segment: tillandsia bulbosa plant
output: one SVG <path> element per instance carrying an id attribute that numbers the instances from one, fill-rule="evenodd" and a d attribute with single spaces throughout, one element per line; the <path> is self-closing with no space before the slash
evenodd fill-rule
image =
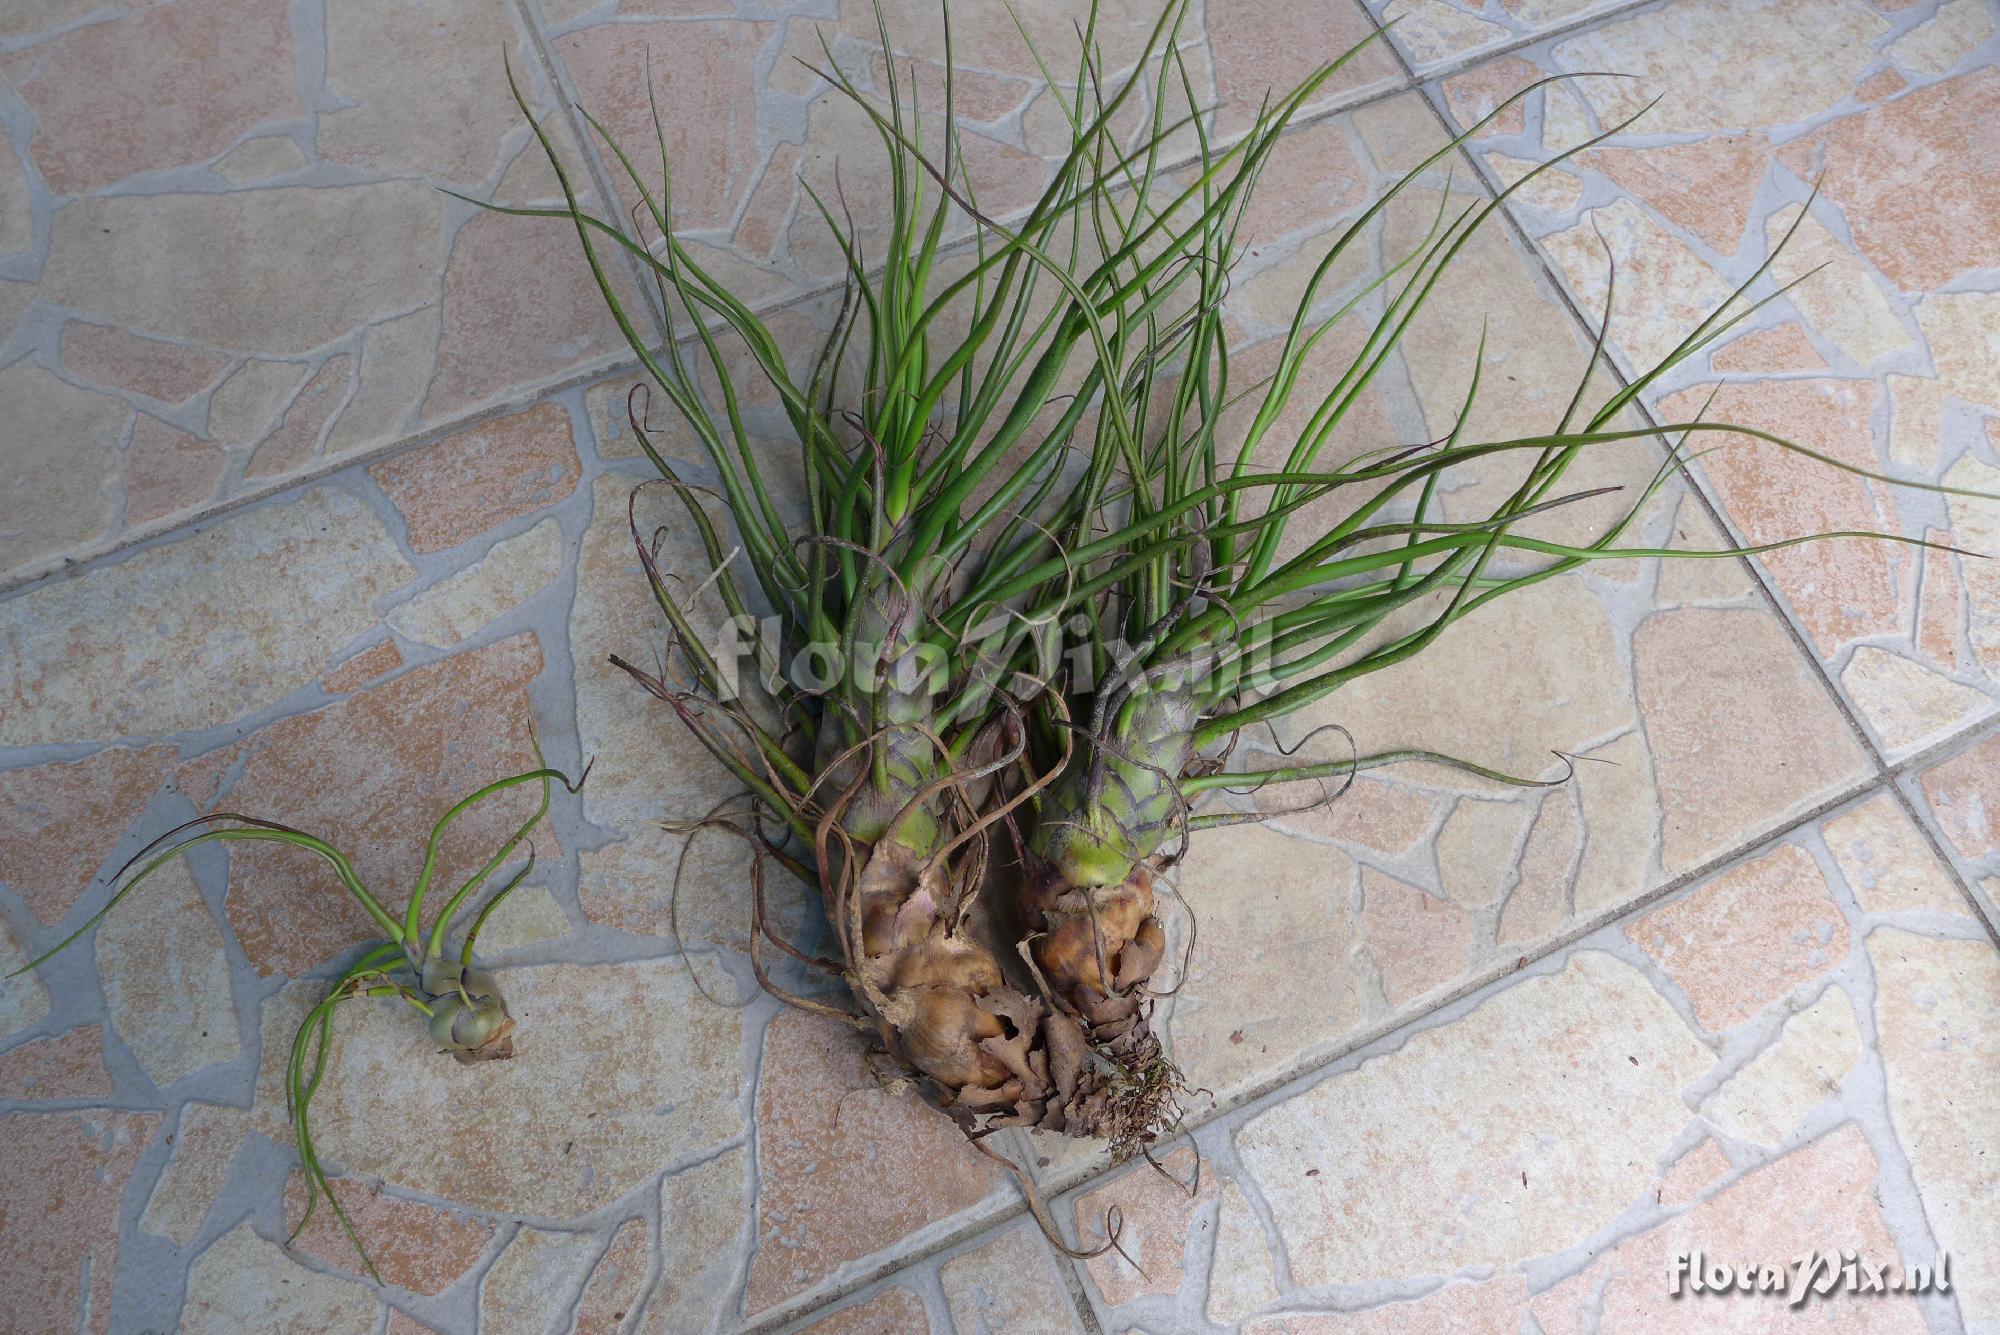
<path id="1" fill-rule="evenodd" d="M 740 781 L 752 818 L 719 809 L 685 828 L 727 829 L 752 842 L 752 963 L 767 989 L 864 1030 L 975 1140 L 1014 1125 L 1107 1140 L 1115 1157 L 1141 1151 L 1175 1126 L 1184 1085 L 1151 1022 L 1167 948 L 1161 875 L 1194 833 L 1255 816 L 1197 803 L 1226 785 L 1343 780 L 1368 767 L 1421 758 L 1513 783 L 1540 783 L 1427 752 L 1393 751 L 1230 774 L 1233 740 L 1422 651 L 1451 624 L 1507 594 L 1598 560 L 1653 556 L 1732 558 L 1768 547 L 1672 552 L 1621 542 L 1697 433 L 1728 429 L 1860 473 L 1763 432 L 1698 420 L 1639 430 L 1623 417 L 1643 390 L 1760 306 L 1742 289 L 1657 365 L 1590 403 L 1590 370 L 1542 434 L 1489 441 L 1469 434 L 1476 365 L 1457 425 L 1444 439 L 1379 446 L 1330 462 L 1325 448 L 1455 258 L 1511 191 L 1461 204 L 1447 191 L 1422 241 L 1325 314 L 1333 273 L 1384 209 L 1486 123 L 1443 145 L 1334 237 L 1300 293 L 1273 372 L 1248 386 L 1231 383 L 1225 301 L 1248 206 L 1286 126 L 1355 52 L 1268 101 L 1233 142 L 1212 142 L 1201 115 L 1180 48 L 1186 3 L 1169 3 L 1125 77 L 1104 73 L 1092 7 L 1071 78 L 1041 67 L 1069 125 L 1069 145 L 1037 200 L 1004 223 L 983 210 L 954 128 L 949 9 L 942 108 L 918 106 L 889 57 L 871 95 L 826 55 L 819 74 L 866 113 L 889 164 L 872 254 L 842 192 L 804 192 L 845 256 L 845 294 L 832 330 L 806 368 L 674 232 L 672 170 L 659 101 L 651 107 L 658 155 L 622 144 L 582 110 L 637 202 L 629 229 L 579 202 L 576 173 L 523 102 L 567 203 L 500 212 L 567 219 L 632 350 L 700 447 L 705 465 L 675 463 L 653 438 L 635 390 L 631 425 L 706 556 L 706 568 L 666 573 L 634 510 L 633 538 L 670 637 L 652 672 L 615 658 Z M 1578 458 L 1664 436 L 1674 442 L 1653 478 L 1594 538 L 1570 544 L 1521 532 L 1525 520 L 1617 488 L 1563 489 Z M 820 957 L 774 932 L 762 908 L 767 860 L 818 887 L 837 948 Z M 1473 521 L 1438 517 L 1455 468 L 1518 464 L 1512 487 Z M 735 376 L 746 360 L 780 402 L 796 454 L 753 439 Z M 758 939 L 845 982 L 848 1006 L 778 987 Z M 669 337 L 656 347 L 614 281 L 621 252 L 653 279 Z M 750 683 L 688 591 L 718 599 L 737 626 L 776 623 L 749 643 Z M 1302 369 L 1342 326 L 1354 351 L 1311 400 Z M 789 524 L 777 496 L 804 492 L 804 525 Z"/>
<path id="2" fill-rule="evenodd" d="M 388 939 L 367 945 L 339 974 L 297 1029 L 287 1060 L 284 1081 L 288 1113 L 307 1186 L 306 1205 L 288 1241 L 300 1235 L 324 1194 L 371 1277 L 380 1279 L 350 1219 L 333 1191 L 316 1152 L 309 1111 L 331 1056 L 332 1021 L 339 1003 L 356 998 L 398 998 L 424 1019 L 430 1038 L 462 1065 L 513 1058 L 515 1024 L 494 975 L 473 966 L 473 952 L 482 926 L 534 867 L 533 845 L 521 866 L 481 903 L 475 896 L 512 857 L 548 810 L 553 779 L 573 792 L 580 788 L 555 769 L 543 767 L 490 782 L 453 805 L 431 828 L 421 868 L 399 920 L 363 882 L 350 859 L 326 840 L 285 824 L 231 812 L 205 814 L 165 832 L 137 852 L 111 879 L 117 888 L 108 901 L 71 934 L 16 972 L 37 968 L 83 937 L 157 870 L 203 844 L 257 842 L 296 847 L 321 858 Z M 533 814 L 451 895 L 426 931 L 423 912 L 446 834 L 460 817 L 492 796 L 539 781 L 542 796 Z"/>

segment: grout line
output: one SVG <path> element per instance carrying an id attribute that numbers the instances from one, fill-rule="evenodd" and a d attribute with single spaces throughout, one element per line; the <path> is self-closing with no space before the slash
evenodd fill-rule
<path id="1" fill-rule="evenodd" d="M 73 574 L 111 559 L 139 545 L 201 525 L 294 488 L 310 485 L 351 467 L 366 466 L 503 417 L 580 385 L 630 374 L 641 366 L 636 357 L 612 355 L 611 359 L 575 369 L 545 383 L 511 392 L 487 405 L 441 421 L 407 435 L 381 441 L 184 512 L 123 531 L 98 545 L 45 554 L 0 573 L 0 599 L 54 576 Z M 1418 79 L 1392 43 L 1383 43 L 1403 74 L 1387 85 L 1331 100 L 1327 105 L 1293 119 L 1288 134 L 1417 89 L 1426 81 L 1449 78 L 1470 68 L 1655 2 L 1636 2 L 1509 42 Z M 613 203 L 619 196 L 606 190 L 600 158 L 591 141 L 577 134 L 575 108 L 568 102 L 546 39 L 528 9 L 528 0 L 513 0 L 527 30 L 529 44 L 558 103 L 558 107 L 590 170 L 593 188 Z M 841 290 L 839 283 L 827 283 L 750 307 L 761 319 Z M 620 247 L 617 258 L 655 320 L 657 349 L 665 346 L 655 294 Z M 970 236 L 940 247 L 941 257 L 973 246 Z M 1198 156 L 1192 152 L 1161 170 L 1181 170 Z M 1215 147 L 1227 146 L 1242 138 L 1241 134 L 1216 140 Z M 690 346 L 699 336 L 690 334 L 681 345 Z"/>

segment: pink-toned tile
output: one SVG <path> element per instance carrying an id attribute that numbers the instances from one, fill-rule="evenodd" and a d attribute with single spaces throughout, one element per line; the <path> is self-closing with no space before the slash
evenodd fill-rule
<path id="1" fill-rule="evenodd" d="M 1766 330 L 1753 330 L 1722 345 L 1711 354 L 1710 365 L 1715 372 L 1748 374 L 1772 372 L 1827 370 L 1827 363 L 1813 346 L 1799 323 L 1790 321 Z"/>
<path id="2" fill-rule="evenodd" d="M 1962 857 L 1975 862 L 2000 850 L 2000 735 L 1994 735 L 1925 771 L 1919 779 L 1943 834 Z"/>
<path id="3" fill-rule="evenodd" d="M 80 761 L 56 763 L 0 772 L 0 878 L 43 923 L 60 922 L 79 897 L 121 833 L 150 801 L 172 768 L 174 748 L 162 746 L 137 749 L 114 746 Z"/>
<path id="4" fill-rule="evenodd" d="M 222 151 L 239 135 L 265 119 L 299 114 L 287 10 L 258 0 L 196 0 L 144 10 L 112 21 L 79 28 L 0 60 L 0 71 L 34 114 L 36 132 L 29 151 L 44 181 L 58 194 L 86 193 L 136 173 L 201 161 Z"/>
<path id="5" fill-rule="evenodd" d="M 606 126 L 640 171 L 656 202 L 660 199 L 659 144 L 655 131 L 647 81 L 650 75 L 673 172 L 674 221 L 677 228 L 702 229 L 729 224 L 759 168 L 756 103 L 743 92 L 755 83 L 755 62 L 775 27 L 767 21 L 714 20 L 600 24 L 557 38 L 553 47 L 575 86 L 580 104 Z M 607 149 L 606 158 L 627 207 L 640 203 L 640 196 Z"/>
<path id="6" fill-rule="evenodd" d="M 1705 1330 L 1922 1332 L 1927 1325 L 1914 1300 L 1902 1295 L 1836 1294 L 1793 1308 L 1774 1296 L 1753 1297 L 1734 1292 L 1673 1293 L 1666 1279 L 1676 1255 L 1700 1253 L 1712 1263 L 1784 1267 L 1809 1251 L 1854 1252 L 1878 1262 L 1894 1260 L 1898 1252 L 1876 1203 L 1877 1159 L 1860 1129 L 1851 1124 L 1743 1178 L 1712 1199 L 1614 1248 L 1577 1275 L 1532 1299 L 1532 1312 L 1548 1335 L 1580 1335 L 1587 1330 L 1683 1330 L 1696 1323 Z"/>
<path id="7" fill-rule="evenodd" d="M 494 1225 L 470 1220 L 425 1202 L 385 1195 L 353 1180 L 336 1180 L 333 1187 L 378 1273 L 387 1283 L 425 1295 L 441 1294 L 477 1263 L 496 1230 Z M 321 1200 L 303 1232 L 290 1244 L 337 1271 L 363 1273 L 359 1256 L 332 1210 Z M 294 1169 L 283 1194 L 287 1224 L 296 1224 L 305 1210 L 306 1190 L 303 1174 Z"/>
<path id="8" fill-rule="evenodd" d="M 1744 832 L 1779 825 L 1820 796 L 1869 773 L 1869 762 L 1798 652 L 1772 618 L 1752 610 L 1687 608 L 1653 615 L 1634 634 L 1634 672 L 1663 808 L 1662 859 L 1668 873 L 1691 868 L 1729 847 L 1724 828 Z"/>
<path id="9" fill-rule="evenodd" d="M 0 1260 L 8 1277 L 8 1320 L 24 1332 L 87 1329 L 100 1335 L 109 1331 L 112 1289 L 118 1255 L 119 1211 L 127 1181 L 160 1120 L 158 1114 L 89 1110 L 59 1113 L 15 1113 L 0 1120 L 0 1134 L 9 1148 L 0 1158 L 0 1215 L 8 1224 L 0 1233 Z"/>
<path id="10" fill-rule="evenodd" d="M 569 419 L 561 406 L 545 403 L 465 430 L 371 466 L 368 473 L 403 514 L 413 551 L 428 553 L 458 545 L 493 527 L 561 501 L 572 492 L 582 474 Z"/>
<path id="11" fill-rule="evenodd" d="M 1238 243 L 1250 251 L 1303 229 L 1322 230 L 1367 201 L 1370 176 L 1339 122 L 1322 122 L 1298 128 L 1284 137 L 1270 156 L 1268 171 L 1238 224 Z"/>
<path id="12" fill-rule="evenodd" d="M 1883 101 L 1909 87 L 1909 81 L 1894 69 L 1886 69 L 1860 82 L 1854 90 L 1856 100 L 1865 104 Z"/>
<path id="13" fill-rule="evenodd" d="M 539 382 L 627 348 L 582 254 L 574 228 L 568 221 L 482 214 L 463 224 L 454 239 L 446 272 L 436 372 L 422 406 L 423 421 L 435 421 L 455 415 L 519 387 Z M 619 291 L 624 308 L 642 331 L 651 329 L 644 306 L 623 279 L 622 263 L 608 244 L 598 252 Z"/>
<path id="14" fill-rule="evenodd" d="M 1807 176 L 1824 171 L 1823 189 L 1841 205 L 1861 252 L 1897 285 L 1911 291 L 1931 291 L 1972 269 L 2000 265 L 2000 239 L 1987 223 L 2000 209 L 2000 148 L 1988 130 L 2000 113 L 2000 70 L 1984 69 L 1907 94 L 1859 115 L 1845 118 L 1788 147 L 1783 156 L 1789 166 Z"/>
<path id="15" fill-rule="evenodd" d="M 429 826 L 455 802 L 484 783 L 534 767 L 526 687 L 542 667 L 541 650 L 531 633 L 427 665 L 316 711 L 271 723 L 216 758 L 240 766 L 230 787 L 216 798 L 233 810 L 294 825 L 324 837 L 351 857 L 363 881 L 387 905 L 403 905 L 422 862 Z M 250 961 L 260 972 L 296 974 L 381 932 L 317 859 L 299 849 L 249 845 L 232 856 L 227 912 Z M 435 882 L 451 888 L 482 863 L 534 808 L 536 798 L 525 787 L 490 799 L 461 818 L 442 848 Z M 544 829 L 536 837 L 546 851 L 551 837 Z M 195 767 L 212 772 L 213 759 Z"/>
<path id="16" fill-rule="evenodd" d="M 1720 1032 L 1750 1018 L 1803 983 L 1826 974 L 1846 956 L 1850 931 L 1815 860 L 1802 846 L 1788 843 L 1713 878 L 1684 898 L 1655 909 L 1627 925 L 1624 930 L 1687 994 L 1696 1019 L 1711 1032 Z"/>
<path id="17" fill-rule="evenodd" d="M 55 1037 L 27 1042 L 0 1055 L 0 1099 L 36 1100 L 101 1098 L 111 1094 L 111 1079 L 105 1059 L 100 1025 L 85 1025 Z"/>
<path id="18" fill-rule="evenodd" d="M 591 1273 L 577 1306 L 573 1335 L 615 1335 L 625 1328 L 627 1316 L 636 1309 L 645 1295 L 644 1284 L 650 1259 L 649 1229 L 643 1219 L 629 1219 L 618 1228 L 608 1249 Z"/>
<path id="19" fill-rule="evenodd" d="M 98 384 L 124 389 L 169 404 L 179 404 L 212 383 L 228 362 L 226 357 L 135 334 L 123 329 L 73 321 L 64 325 L 60 345 L 65 370 Z"/>
<path id="20" fill-rule="evenodd" d="M 143 413 L 138 416 L 126 456 L 124 474 L 127 502 L 126 520 L 131 524 L 145 523 L 194 507 L 207 500 L 214 492 L 226 462 L 224 452 L 215 445 Z"/>
<path id="21" fill-rule="evenodd" d="M 244 472 L 247 478 L 275 477 L 294 470 L 312 460 L 328 421 L 347 399 L 350 389 L 350 358 L 344 353 L 327 359 L 293 400 L 276 429 L 254 450 Z"/>
<path id="22" fill-rule="evenodd" d="M 1503 56 L 1479 64 L 1464 72 L 1446 79 L 1442 86 L 1448 108 L 1459 129 L 1466 130 L 1489 116 L 1499 113 L 1480 133 L 1480 138 L 1518 134 L 1525 129 L 1525 99 L 1508 102 L 1520 91 L 1543 77 L 1543 71 L 1517 56 Z"/>
<path id="23" fill-rule="evenodd" d="M 1281 96 L 1325 63 L 1372 36 L 1373 24 L 1353 0 L 1317 3 L 1312 0 L 1213 0 L 1205 10 L 1217 93 L 1216 129 L 1225 135 L 1247 130 L 1268 92 Z M 1306 105 L 1307 112 L 1396 79 L 1398 71 L 1392 54 L 1379 38 L 1370 42 Z"/>
<path id="24" fill-rule="evenodd" d="M 1384 993 L 1392 1008 L 1459 978 L 1468 964 L 1470 928 L 1464 911 L 1457 906 L 1367 867 L 1362 873 L 1364 902 L 1363 915 L 1370 953 L 1381 976 Z"/>
<path id="25" fill-rule="evenodd" d="M 951 1120 L 912 1093 L 889 1093 L 864 1065 L 865 1046 L 854 1032 L 827 1019 L 786 1011 L 774 1020 L 765 1034 L 756 1109 L 760 1181 L 756 1251 L 749 1270 L 746 1305 L 752 1316 L 819 1283 L 841 1265 L 891 1246 L 910 1233 L 978 1204 L 1004 1180 L 1005 1172 L 966 1142 Z M 908 1189 L 920 1174 L 922 1190 Z"/>
<path id="26" fill-rule="evenodd" d="M 1037 81 L 1016 75 L 990 74 L 975 68 L 962 68 L 954 75 L 951 92 L 954 111 L 958 119 L 982 123 L 1000 121 L 1021 108 L 1038 86 Z M 928 114 L 934 109 L 941 116 L 946 98 L 945 66 L 940 62 L 898 55 L 895 74 L 901 94 Z M 872 61 L 873 87 L 884 90 L 888 88 L 888 71 L 884 55 L 878 49 Z"/>
<path id="27" fill-rule="evenodd" d="M 1874 494 L 1866 480 L 1822 464 L 1807 465 L 1763 441 L 1704 432 L 1703 446 L 1723 445 L 1701 461 L 1723 509 L 1751 544 L 1825 531 L 1898 531 L 1894 503 Z M 1907 553 L 1891 544 L 1847 539 L 1772 552 L 1759 558 L 1792 601 L 1794 613 L 1823 656 L 1831 657 L 1856 639 L 1898 632 L 1902 624 L 1898 585 L 1910 573 Z M 1872 381 L 1790 380 L 1726 385 L 1717 390 L 1707 418 L 1764 430 L 1857 467 L 1877 468 L 1870 425 L 1878 394 Z M 1689 421 L 1702 407 L 1710 391 L 1700 387 L 1666 398 L 1662 409 L 1671 421 Z"/>
<path id="28" fill-rule="evenodd" d="M 1958 636 L 1963 620 L 1963 588 L 1956 574 L 1952 553 L 1930 548 L 1923 553 L 1918 599 L 1916 645 L 1921 652 L 1948 671 L 1963 666 Z M 1935 528 L 1925 530 L 1924 540 L 1944 546 L 1951 546 L 1951 534 Z"/>
<path id="29" fill-rule="evenodd" d="M 1663 1176 L 1655 1193 L 1656 1204 L 1679 1206 L 1689 1203 L 1707 1187 L 1727 1175 L 1732 1169 L 1731 1161 L 1713 1138 L 1706 1138 L 1675 1161 Z"/>
<path id="30" fill-rule="evenodd" d="M 1160 1159 L 1161 1171 L 1144 1164 L 1077 1197 L 1072 1208 L 1077 1239 L 1086 1250 L 1108 1241 L 1110 1229 L 1117 1229 L 1117 1246 L 1084 1263 L 1104 1302 L 1117 1306 L 1144 1295 L 1173 1295 L 1183 1286 L 1185 1253 L 1193 1238 L 1208 1231 L 1207 1206 L 1217 1195 L 1216 1179 L 1191 1149 L 1181 1148 Z"/>
<path id="31" fill-rule="evenodd" d="M 797 1335 L 918 1335 L 930 1329 L 922 1300 L 908 1288 L 890 1286 L 864 1302 L 843 1308 L 802 1328 Z"/>
<path id="32" fill-rule="evenodd" d="M 404 661 L 400 651 L 392 640 L 386 640 L 374 647 L 364 650 L 331 670 L 322 678 L 321 685 L 330 694 L 344 694 L 401 666 Z"/>
<path id="33" fill-rule="evenodd" d="M 1597 149 L 1581 156 L 1586 164 L 1604 172 L 1626 191 L 1646 201 L 1665 218 L 1700 237 L 1721 254 L 1733 254 L 1743 238 L 1768 158 L 1768 143 L 1762 134 L 1716 135 L 1694 142 L 1639 149 Z"/>
<path id="34" fill-rule="evenodd" d="M 1281 826 L 1356 845 L 1393 858 L 1412 849 L 1436 822 L 1441 804 L 1434 796 L 1362 777 L 1331 803 L 1318 803 L 1319 791 L 1309 785 L 1289 792 L 1283 784 L 1258 788 L 1254 800 L 1259 809 L 1272 815 Z"/>
<path id="35" fill-rule="evenodd" d="M 774 148 L 750 197 L 732 240 L 737 250 L 753 259 L 768 260 L 773 254 L 799 192 L 796 179 L 800 155 L 798 145 L 783 142 Z"/>

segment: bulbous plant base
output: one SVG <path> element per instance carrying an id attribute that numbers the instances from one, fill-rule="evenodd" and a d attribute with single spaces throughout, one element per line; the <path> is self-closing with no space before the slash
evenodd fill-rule
<path id="1" fill-rule="evenodd" d="M 1182 1079 L 1153 1031 L 1150 980 L 1164 952 L 1164 932 L 1151 911 L 1153 871 L 1142 867 L 1119 887 L 1064 886 L 1045 865 L 1008 865 L 977 893 L 954 889 L 945 870 L 893 845 L 872 850 L 853 895 L 828 894 L 829 911 L 850 960 L 847 976 L 863 1013 L 890 1056 L 929 1087 L 931 1098 L 975 1138 L 1009 1126 L 1106 1141 L 1115 1160 L 1140 1152 L 1177 1125 Z"/>

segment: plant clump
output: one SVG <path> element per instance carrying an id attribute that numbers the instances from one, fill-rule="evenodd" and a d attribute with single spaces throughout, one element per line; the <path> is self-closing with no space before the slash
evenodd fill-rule
<path id="1" fill-rule="evenodd" d="M 716 811 L 681 828 L 727 830 L 752 843 L 753 965 L 772 992 L 864 1031 L 976 1141 L 1005 1126 L 1105 1139 L 1116 1157 L 1142 1152 L 1177 1125 L 1182 1083 L 1152 1024 L 1168 951 L 1166 873 L 1198 831 L 1257 817 L 1204 799 L 1231 785 L 1318 782 L 1325 800 L 1362 769 L 1414 759 L 1458 766 L 1502 783 L 1546 783 L 1427 752 L 1387 751 L 1231 774 L 1235 741 L 1421 652 L 1453 623 L 1516 591 L 1604 559 L 1736 557 L 1770 547 L 1663 551 L 1627 537 L 1698 435 L 1727 429 L 1810 455 L 1773 435 L 1699 419 L 1646 430 L 1624 424 L 1639 394 L 1762 305 L 1743 288 L 1658 364 L 1592 400 L 1590 369 L 1540 433 L 1488 440 L 1469 430 L 1480 367 L 1469 368 L 1458 424 L 1442 439 L 1328 448 L 1452 262 L 1508 197 L 1443 195 L 1420 242 L 1356 285 L 1334 275 L 1368 243 L 1370 225 L 1488 121 L 1441 146 L 1322 246 L 1268 375 L 1232 380 L 1227 299 L 1252 198 L 1287 126 L 1359 47 L 1263 105 L 1248 129 L 1227 144 L 1211 140 L 1179 41 L 1189 5 L 1173 0 L 1124 75 L 1104 70 L 1092 5 L 1067 79 L 1035 53 L 1069 128 L 1068 146 L 1038 198 L 1003 222 L 983 208 L 955 130 L 948 7 L 943 107 L 922 108 L 890 57 L 867 92 L 827 54 L 819 73 L 869 118 L 888 163 L 887 188 L 858 223 L 842 190 L 804 192 L 846 261 L 841 311 L 815 355 L 802 359 L 676 235 L 662 108 L 652 106 L 658 171 L 583 112 L 639 202 L 629 227 L 586 208 L 550 135 L 536 123 L 567 203 L 498 211 L 567 220 L 631 349 L 699 449 L 698 465 L 662 447 L 637 391 L 632 428 L 706 558 L 705 570 L 661 571 L 659 531 L 630 523 L 651 594 L 671 630 L 652 671 L 617 658 L 741 784 L 751 818 Z M 1665 437 L 1671 443 L 1655 472 L 1592 537 L 1561 542 L 1529 521 L 1619 489 L 1564 484 L 1579 459 Z M 818 888 L 834 946 L 823 955 L 776 935 L 762 906 L 770 863 Z M 652 277 L 669 338 L 656 347 L 612 281 L 620 253 Z M 1482 516 L 1445 519 L 1440 499 L 1469 468 L 1514 470 Z M 745 423 L 743 375 L 761 378 L 781 406 L 790 447 L 775 449 Z M 845 986 L 845 995 L 780 985 L 764 960 L 771 948 Z"/>
<path id="2" fill-rule="evenodd" d="M 285 824 L 231 812 L 211 812 L 167 831 L 138 851 L 112 879 L 118 890 L 77 929 L 16 973 L 39 967 L 88 933 L 154 872 L 194 848 L 213 843 L 271 842 L 305 850 L 321 859 L 388 938 L 363 949 L 305 1016 L 290 1047 L 285 1076 L 287 1110 L 307 1185 L 306 1206 L 288 1241 L 297 1237 L 310 1220 L 320 1197 L 325 1196 L 371 1277 L 379 1278 L 368 1253 L 330 1184 L 315 1148 L 309 1112 L 331 1056 L 333 1015 L 342 1002 L 358 998 L 397 998 L 421 1016 L 437 1048 L 464 1066 L 514 1058 L 516 1025 L 494 975 L 473 966 L 474 948 L 483 925 L 534 867 L 534 854 L 474 910 L 476 893 L 508 862 L 548 810 L 553 779 L 574 793 L 583 781 L 572 783 L 558 770 L 544 767 L 491 782 L 453 805 L 430 830 L 423 865 L 399 920 L 363 882 L 349 858 L 326 840 Z M 427 930 L 423 927 L 425 898 L 431 889 L 444 836 L 462 815 L 490 797 L 531 782 L 541 785 L 540 804 L 487 861 L 454 890 Z M 188 831 L 207 826 L 204 832 L 183 837 Z"/>

